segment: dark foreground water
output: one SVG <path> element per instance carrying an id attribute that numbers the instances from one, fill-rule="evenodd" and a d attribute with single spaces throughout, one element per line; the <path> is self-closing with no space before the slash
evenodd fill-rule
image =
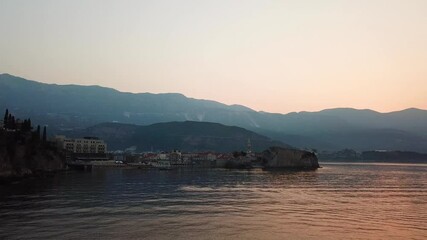
<path id="1" fill-rule="evenodd" d="M 147 170 L 103 169 L 90 172 L 64 172 L 51 179 L 29 181 L 0 188 L 0 239 L 228 239 L 427 239 L 427 165 L 380 165 L 323 164 L 323 168 L 313 172 L 268 172 L 259 170 L 249 171 L 237 171 L 214 169 L 183 169 L 167 171 Z"/>

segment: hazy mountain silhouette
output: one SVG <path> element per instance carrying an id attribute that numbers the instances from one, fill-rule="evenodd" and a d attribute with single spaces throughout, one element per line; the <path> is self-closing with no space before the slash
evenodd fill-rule
<path id="1" fill-rule="evenodd" d="M 307 112 L 280 114 L 257 112 L 249 108 L 238 105 L 226 105 L 218 102 L 188 98 L 181 94 L 161 94 L 141 93 L 137 94 L 120 92 L 114 89 L 97 86 L 86 86 L 46 84 L 32 81 L 6 74 L 0 74 L 0 109 L 9 108 L 19 116 L 32 118 L 33 122 L 41 124 L 48 124 L 51 133 L 61 130 L 82 129 L 103 122 L 115 122 L 145 125 L 162 122 L 179 121 L 193 121 L 214 122 L 232 126 L 238 126 L 286 143 L 298 147 L 316 148 L 320 150 L 336 150 L 344 148 L 353 148 L 357 150 L 388 149 L 427 152 L 427 111 L 418 109 L 410 109 L 388 113 L 381 113 L 370 110 L 357 110 L 348 108 L 330 109 L 317 112 Z"/>
<path id="2" fill-rule="evenodd" d="M 275 146 L 290 147 L 278 141 L 274 141 L 266 137 L 239 127 L 226 126 L 218 123 L 196 122 L 187 121 L 185 122 L 177 122 L 159 123 L 146 126 L 142 126 L 130 124 L 110 123 L 106 123 L 98 124 L 87 129 L 73 132 L 73 136 L 83 136 L 90 135 L 97 136 L 105 140 L 109 145 L 109 150 L 125 149 L 134 146 L 139 151 L 168 151 L 176 149 L 184 151 L 209 151 L 226 152 L 246 150 L 248 139 L 250 139 L 255 151 L 262 151 L 271 146 Z"/>

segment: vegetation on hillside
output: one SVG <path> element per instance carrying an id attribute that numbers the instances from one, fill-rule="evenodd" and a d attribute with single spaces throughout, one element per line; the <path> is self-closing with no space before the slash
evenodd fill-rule
<path id="1" fill-rule="evenodd" d="M 176 149 L 193 152 L 202 151 L 228 152 L 246 150 L 248 138 L 251 140 L 254 151 L 261 151 L 271 146 L 288 146 L 281 142 L 272 140 L 266 137 L 242 128 L 222 125 L 217 123 L 199 122 L 185 121 L 187 122 L 173 122 L 161 123 L 145 126 L 132 125 L 128 124 L 108 123 L 100 124 L 85 130 L 79 133 L 80 137 L 86 135 L 98 136 L 106 141 L 110 150 L 126 149 L 132 146 L 136 147 L 138 151 L 169 151 Z"/>
<path id="2" fill-rule="evenodd" d="M 62 154 L 53 143 L 48 142 L 46 136 L 46 127 L 43 128 L 43 135 L 40 134 L 40 126 L 37 126 L 36 130 L 33 131 L 30 119 L 21 120 L 16 118 L 6 109 L 3 121 L 0 127 L 0 181 L 6 180 L 12 178 L 18 178 L 23 176 L 36 174 L 48 171 L 52 171 L 61 169 L 65 167 L 64 160 Z"/>

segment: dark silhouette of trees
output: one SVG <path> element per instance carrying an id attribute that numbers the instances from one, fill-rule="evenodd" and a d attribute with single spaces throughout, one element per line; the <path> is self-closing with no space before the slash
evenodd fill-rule
<path id="1" fill-rule="evenodd" d="M 31 119 L 25 119 L 22 121 L 18 119 L 15 119 L 15 115 L 14 117 L 11 113 L 9 113 L 8 109 L 6 109 L 4 117 L 3 124 L 4 129 L 19 131 L 24 132 L 29 132 L 32 130 L 32 126 Z"/>
<path id="2" fill-rule="evenodd" d="M 6 127 L 8 129 L 12 129 L 12 130 L 16 129 L 16 125 L 15 118 L 13 115 L 9 114 Z"/>
<path id="3" fill-rule="evenodd" d="M 40 140 L 40 125 L 37 126 L 36 135 L 36 139 L 39 140 Z"/>
<path id="4" fill-rule="evenodd" d="M 27 127 L 28 123 L 26 119 L 24 119 L 24 120 L 21 124 L 21 131 L 26 132 Z"/>
<path id="5" fill-rule="evenodd" d="M 11 129 L 16 129 L 16 121 L 14 116 L 12 116 L 11 125 Z"/>
<path id="6" fill-rule="evenodd" d="M 5 129 L 7 124 L 8 119 L 8 115 L 9 115 L 8 109 L 6 109 L 4 117 L 4 120 L 3 122 Z"/>
<path id="7" fill-rule="evenodd" d="M 22 123 L 21 127 L 21 131 L 24 132 L 30 132 L 32 130 L 31 121 L 30 119 L 25 119 Z"/>
<path id="8" fill-rule="evenodd" d="M 43 134 L 42 139 L 43 143 L 45 143 L 47 139 L 46 132 L 46 126 L 44 126 L 43 130 Z"/>
<path id="9" fill-rule="evenodd" d="M 40 125 L 34 132 L 32 129 L 31 119 L 21 119 L 16 118 L 6 110 L 4 118 L 6 124 L 5 129 L 0 129 L 0 169 L 8 171 L 6 174 L 0 177 L 0 182 L 9 177 L 13 182 L 17 178 L 29 175 L 37 175 L 46 171 L 63 169 L 65 165 L 65 157 L 62 153 L 62 150 L 58 149 L 56 145 L 47 141 L 47 130 L 45 125 L 43 132 L 43 142 L 41 142 L 40 135 Z"/>

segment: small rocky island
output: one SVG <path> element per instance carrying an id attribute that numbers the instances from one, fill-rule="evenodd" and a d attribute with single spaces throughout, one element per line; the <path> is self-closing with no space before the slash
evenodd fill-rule
<path id="1" fill-rule="evenodd" d="M 302 150 L 277 147 L 271 147 L 262 153 L 262 157 L 263 165 L 265 169 L 295 169 L 314 170 L 320 167 L 316 156 L 314 153 Z"/>

